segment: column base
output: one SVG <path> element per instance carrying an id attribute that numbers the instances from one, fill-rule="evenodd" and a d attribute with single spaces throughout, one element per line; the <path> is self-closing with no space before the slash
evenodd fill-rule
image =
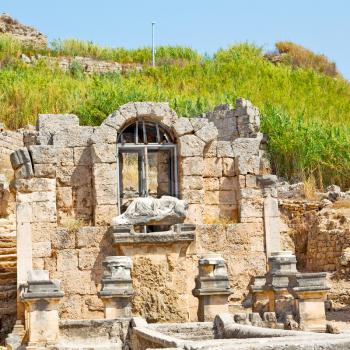
<path id="1" fill-rule="evenodd" d="M 132 315 L 132 311 L 131 300 L 132 296 L 115 296 L 107 297 L 103 296 L 105 297 L 100 297 L 104 305 L 104 315 L 105 319 L 112 319 L 124 317 L 131 317 Z"/>
<path id="2" fill-rule="evenodd" d="M 305 331 L 320 332 L 326 332 L 326 318 L 324 301 L 326 300 L 326 292 L 303 292 L 301 293 L 297 293 L 298 299 L 296 299 L 296 304 L 297 316 L 299 324 L 301 329 Z"/>
<path id="3" fill-rule="evenodd" d="M 201 295 L 199 298 L 198 317 L 198 321 L 200 322 L 213 321 L 216 315 L 223 313 L 228 313 L 229 311 L 227 298 L 229 298 L 227 294 L 223 295 Z"/>

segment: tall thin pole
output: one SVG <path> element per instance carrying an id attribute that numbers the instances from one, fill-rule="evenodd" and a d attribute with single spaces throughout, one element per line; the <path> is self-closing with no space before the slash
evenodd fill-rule
<path id="1" fill-rule="evenodd" d="M 152 66 L 155 67 L 155 47 L 154 32 L 155 22 L 152 22 Z"/>

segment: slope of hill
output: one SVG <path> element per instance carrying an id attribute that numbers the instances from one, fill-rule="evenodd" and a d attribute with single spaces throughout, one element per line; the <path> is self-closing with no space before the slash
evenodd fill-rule
<path id="1" fill-rule="evenodd" d="M 34 122 L 38 113 L 76 113 L 84 124 L 98 124 L 111 112 L 126 102 L 139 100 L 168 101 L 179 115 L 190 117 L 211 110 L 216 104 L 233 103 L 236 97 L 241 96 L 249 99 L 261 109 L 263 129 L 269 136 L 269 152 L 274 167 L 278 173 L 290 180 L 307 180 L 313 177 L 319 186 L 335 182 L 347 188 L 350 184 L 350 84 L 339 76 L 333 77 L 318 72 L 311 68 L 300 68 L 286 64 L 275 65 L 264 58 L 261 49 L 248 44 L 235 45 L 225 50 L 219 50 L 212 58 L 204 57 L 189 48 L 165 47 L 158 49 L 158 65 L 155 69 L 149 66 L 151 50 L 147 48 L 133 50 L 101 48 L 95 45 L 76 41 L 58 42 L 50 49 L 31 49 L 3 35 L 0 39 L 0 120 L 12 129 Z M 118 60 L 122 62 L 139 62 L 144 64 L 143 69 L 125 74 L 85 75 L 77 64 L 72 66 L 68 72 L 62 72 L 59 68 L 50 67 L 44 59 L 39 59 L 34 66 L 28 66 L 19 59 L 22 53 L 34 55 L 38 53 L 54 56 L 84 55 L 107 60 Z"/>

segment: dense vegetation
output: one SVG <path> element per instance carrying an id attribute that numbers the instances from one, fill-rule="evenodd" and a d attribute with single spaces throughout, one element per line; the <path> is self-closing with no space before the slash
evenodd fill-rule
<path id="1" fill-rule="evenodd" d="M 222 103 L 234 103 L 236 97 L 241 96 L 249 99 L 261 109 L 263 131 L 269 134 L 269 152 L 274 167 L 279 174 L 293 181 L 304 180 L 314 177 L 319 186 L 336 183 L 348 188 L 350 183 L 350 84 L 338 75 L 334 78 L 322 73 L 312 65 L 302 68 L 287 63 L 275 65 L 265 59 L 261 49 L 245 43 L 220 50 L 211 58 L 202 56 L 191 49 L 178 47 L 163 47 L 158 49 L 159 65 L 155 68 L 150 67 L 151 50 L 147 48 L 133 50 L 101 48 L 93 44 L 74 41 L 56 42 L 51 49 L 41 53 L 52 55 L 79 55 L 123 62 L 137 62 L 145 64 L 143 71 L 128 74 L 86 75 L 76 66 L 72 67 L 69 73 L 64 73 L 57 68 L 49 68 L 43 60 L 31 68 L 17 59 L 22 52 L 33 54 L 33 49 L 22 47 L 12 40 L 4 37 L 0 40 L 0 59 L 2 66 L 0 73 L 0 118 L 8 127 L 17 128 L 34 122 L 38 113 L 52 113 L 69 112 L 76 113 L 84 124 L 98 124 L 112 111 L 128 101 L 168 101 L 179 115 L 191 117 L 210 110 L 216 105 Z"/>
<path id="2" fill-rule="evenodd" d="M 278 42 L 275 44 L 279 54 L 280 61 L 286 64 L 290 65 L 294 67 L 309 68 L 324 74 L 335 77 L 340 75 L 337 71 L 335 63 L 330 61 L 325 55 L 316 54 L 309 50 L 301 46 L 294 43 L 288 42 Z"/>

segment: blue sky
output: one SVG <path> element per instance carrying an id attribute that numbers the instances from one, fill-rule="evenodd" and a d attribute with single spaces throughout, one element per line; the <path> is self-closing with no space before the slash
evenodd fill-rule
<path id="1" fill-rule="evenodd" d="M 0 12 L 6 12 L 23 22 L 36 27 L 47 35 L 50 41 L 56 38 L 75 38 L 93 41 L 102 45 L 132 48 L 151 44 L 151 23 L 153 19 L 156 23 L 156 45 L 188 45 L 202 53 L 213 53 L 219 48 L 238 42 L 248 41 L 263 47 L 267 50 L 272 49 L 275 42 L 281 40 L 289 40 L 300 44 L 318 53 L 323 53 L 335 62 L 345 77 L 350 79 L 350 47 L 349 43 L 350 29 L 350 1 L 346 0 L 243 0 L 239 1 L 219 0 L 175 0 L 171 1 L 161 0 L 136 1 L 102 0 L 0 0 Z"/>

